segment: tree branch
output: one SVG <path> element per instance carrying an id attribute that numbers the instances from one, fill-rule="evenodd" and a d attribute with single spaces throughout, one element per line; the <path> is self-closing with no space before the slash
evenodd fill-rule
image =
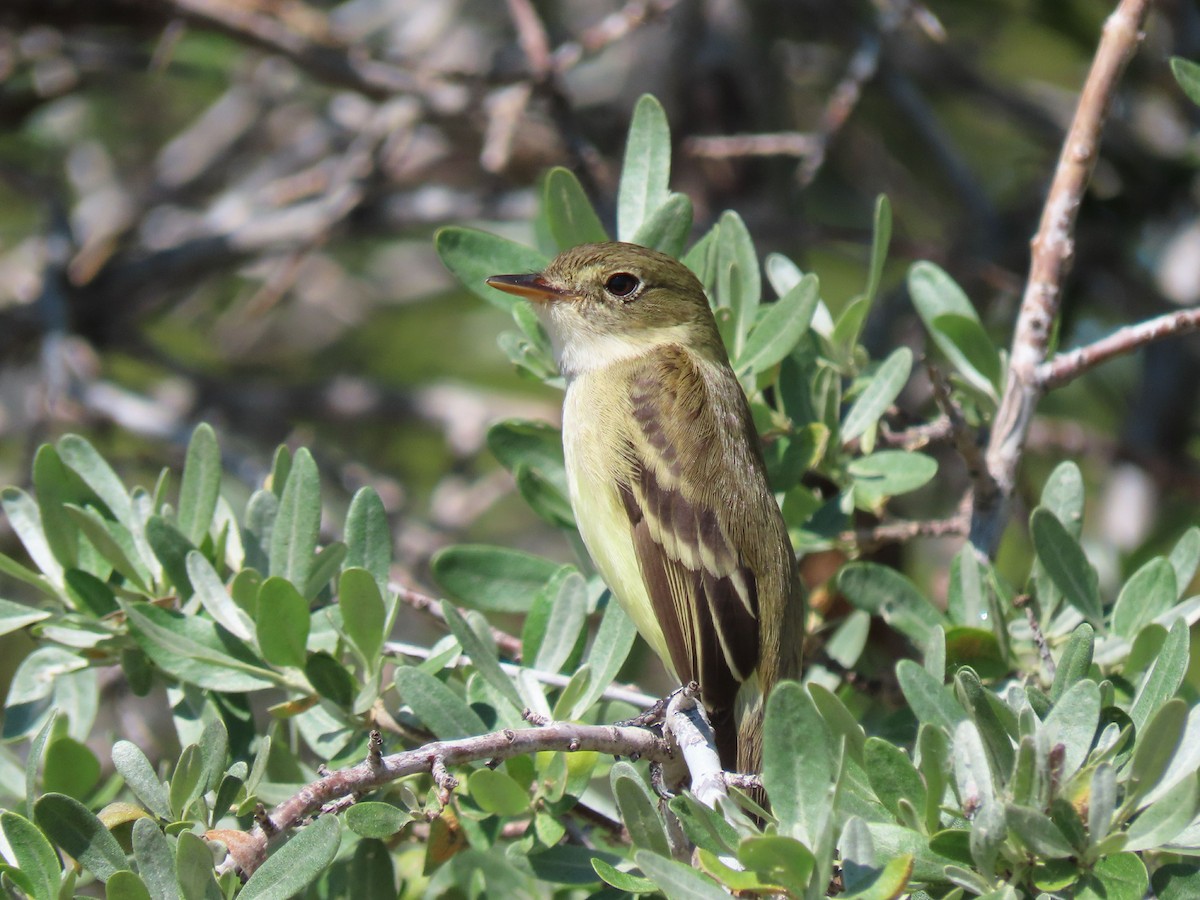
<path id="1" fill-rule="evenodd" d="M 218 868 L 222 873 L 235 866 L 245 877 L 253 873 L 266 859 L 271 838 L 294 829 L 308 817 L 323 811 L 328 804 L 337 804 L 345 798 L 368 793 L 408 775 L 441 773 L 441 786 L 448 791 L 447 767 L 485 760 L 500 761 L 520 755 L 546 751 L 594 751 L 610 755 L 645 758 L 658 763 L 673 758 L 665 741 L 643 728 L 612 726 L 587 726 L 564 723 L 553 724 L 518 730 L 506 729 L 481 736 L 432 743 L 419 748 L 383 756 L 374 755 L 354 766 L 325 774 L 267 813 L 263 813 L 249 832 L 223 832 L 214 836 L 225 842 L 230 854 Z"/>
<path id="2" fill-rule="evenodd" d="M 1039 365 L 1036 376 L 1042 390 L 1050 390 L 1070 382 L 1088 370 L 1116 356 L 1129 353 L 1147 344 L 1167 338 L 1200 330 L 1200 309 L 1192 308 L 1169 313 L 1135 325 L 1122 327 L 1112 334 L 1085 346 L 1066 352 L 1057 354 L 1054 358 Z"/>
<path id="3" fill-rule="evenodd" d="M 1135 50 L 1152 0 L 1121 0 L 1116 10 L 1109 16 L 1062 150 L 1044 207 L 1038 232 L 1032 242 L 1031 266 L 1013 338 L 1007 384 L 993 426 L 985 457 L 989 474 L 997 489 L 988 496 L 976 496 L 970 538 L 981 554 L 993 558 L 1005 527 L 1016 480 L 1016 472 L 1034 411 L 1044 389 L 1038 379 L 1038 367 L 1045 361 L 1052 329 L 1058 318 L 1063 284 L 1074 256 L 1074 228 L 1078 210 L 1097 159 L 1101 131 L 1122 72 Z"/>

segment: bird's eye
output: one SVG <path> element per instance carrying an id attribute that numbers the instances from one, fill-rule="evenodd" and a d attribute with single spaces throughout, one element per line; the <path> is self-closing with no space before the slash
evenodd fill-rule
<path id="1" fill-rule="evenodd" d="M 616 297 L 629 297 L 640 285 L 639 279 L 630 273 L 622 272 L 610 276 L 605 283 L 606 291 Z"/>

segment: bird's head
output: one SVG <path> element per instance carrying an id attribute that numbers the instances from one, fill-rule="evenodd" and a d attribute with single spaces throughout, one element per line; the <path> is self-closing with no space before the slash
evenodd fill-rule
<path id="1" fill-rule="evenodd" d="M 549 330 L 561 370 L 568 378 L 650 350 L 663 344 L 679 344 L 714 359 L 725 360 L 725 352 L 702 284 L 684 264 L 660 252 L 630 243 L 608 242 L 581 245 L 560 254 L 541 273 L 491 276 L 486 282 L 495 288 L 531 300 Z"/>

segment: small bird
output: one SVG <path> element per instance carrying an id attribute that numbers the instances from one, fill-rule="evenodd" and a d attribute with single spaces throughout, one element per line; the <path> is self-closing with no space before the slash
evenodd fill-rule
<path id="1" fill-rule="evenodd" d="M 713 726 L 723 767 L 747 773 L 761 770 L 763 699 L 777 682 L 800 674 L 804 602 L 794 553 L 778 506 L 770 490 L 747 399 L 733 371 L 701 283 L 684 264 L 662 253 L 626 242 L 585 244 L 559 254 L 541 273 L 492 276 L 490 286 L 533 301 L 548 330 L 567 387 L 563 415 L 563 443 L 570 498 L 578 528 L 597 569 L 651 647 L 681 682 L 697 681 Z"/>

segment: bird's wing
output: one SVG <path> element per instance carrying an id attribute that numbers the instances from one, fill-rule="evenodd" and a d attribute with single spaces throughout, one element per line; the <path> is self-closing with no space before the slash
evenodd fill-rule
<path id="1" fill-rule="evenodd" d="M 759 661 L 759 585 L 743 540 L 747 529 L 734 524 L 738 514 L 757 504 L 746 494 L 747 473 L 737 467 L 762 465 L 741 432 L 748 410 L 732 373 L 709 371 L 709 377 L 728 375 L 726 390 L 714 392 L 699 365 L 681 347 L 660 348 L 636 364 L 627 383 L 635 425 L 629 437 L 627 477 L 619 486 L 642 576 L 679 678 L 699 681 L 705 704 L 712 710 L 731 710 L 741 683 L 752 676 Z"/>

